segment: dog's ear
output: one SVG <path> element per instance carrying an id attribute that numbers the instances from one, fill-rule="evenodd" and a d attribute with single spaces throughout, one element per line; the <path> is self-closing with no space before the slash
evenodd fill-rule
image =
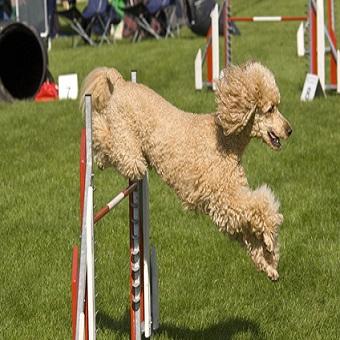
<path id="1" fill-rule="evenodd" d="M 221 73 L 221 77 L 217 84 L 216 99 L 217 104 L 216 123 L 222 127 L 225 135 L 237 134 L 240 133 L 247 124 L 257 108 L 257 93 L 256 84 L 252 83 L 250 79 L 248 79 L 246 72 L 248 66 L 247 64 L 243 66 L 231 66 L 225 69 Z"/>

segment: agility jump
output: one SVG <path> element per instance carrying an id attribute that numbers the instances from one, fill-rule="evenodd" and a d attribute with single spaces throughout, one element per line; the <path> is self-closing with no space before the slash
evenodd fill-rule
<path id="1" fill-rule="evenodd" d="M 334 0 L 327 0 L 327 27 L 325 24 L 324 15 L 325 11 L 324 4 L 324 0 L 310 0 L 308 7 L 308 16 L 267 16 L 237 17 L 231 15 L 231 0 L 224 0 L 224 10 L 218 15 L 223 15 L 224 19 L 224 61 L 226 66 L 232 64 L 232 46 L 230 22 L 272 22 L 301 21 L 297 34 L 297 47 L 299 56 L 305 55 L 304 38 L 305 29 L 308 27 L 309 47 L 309 73 L 318 77 L 320 83 L 323 91 L 330 90 L 336 90 L 340 94 L 340 53 L 336 47 L 335 19 L 334 10 Z M 211 56 L 219 53 L 218 47 L 215 47 L 214 40 L 218 42 L 218 18 L 213 21 L 213 11 L 211 15 L 212 21 L 204 54 L 199 50 L 196 56 L 195 63 L 195 88 L 200 91 L 205 84 L 214 89 L 214 83 L 217 78 L 213 74 L 212 70 L 219 70 L 219 65 L 215 64 L 217 59 Z M 325 53 L 330 51 L 329 74 L 329 84 L 326 83 L 325 68 Z M 207 66 L 207 81 L 203 83 L 202 71 L 202 67 L 205 61 Z M 214 36 L 210 34 L 212 30 L 217 31 Z M 325 42 L 330 46 L 325 48 Z"/>
<path id="2" fill-rule="evenodd" d="M 150 251 L 149 236 L 149 207 L 148 178 L 147 174 L 141 181 L 130 182 L 127 188 L 123 190 L 96 213 L 93 212 L 93 180 L 92 157 L 92 121 L 91 96 L 85 95 L 85 123 L 86 127 L 82 129 L 80 153 L 80 208 L 82 224 L 81 236 L 80 255 L 77 246 L 73 248 L 71 289 L 72 295 L 72 338 L 78 340 L 88 339 L 92 340 L 96 339 L 96 323 L 94 265 L 94 225 L 125 198 L 129 197 L 130 256 L 130 277 L 129 281 L 130 287 L 130 340 L 140 340 L 143 336 L 148 339 L 159 326 L 158 279 L 156 252 L 153 246 Z M 136 73 L 132 72 L 132 80 L 136 80 Z"/>

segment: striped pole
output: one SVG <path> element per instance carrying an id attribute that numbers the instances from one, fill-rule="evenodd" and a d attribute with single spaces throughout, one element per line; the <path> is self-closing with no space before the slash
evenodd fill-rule
<path id="1" fill-rule="evenodd" d="M 253 17 L 230 17 L 229 16 L 228 21 L 237 22 L 272 22 L 291 21 L 307 21 L 307 16 L 255 16 Z"/>
<path id="2" fill-rule="evenodd" d="M 231 65 L 232 59 L 231 60 L 232 55 L 231 46 L 231 34 L 230 30 L 231 28 L 229 24 L 232 21 L 230 20 L 231 14 L 231 0 L 225 0 L 224 9 L 224 27 L 225 47 L 225 66 L 230 65 Z"/>
<path id="3" fill-rule="evenodd" d="M 141 310 L 140 306 L 141 298 L 141 260 L 139 239 L 140 237 L 140 220 L 138 188 L 135 188 L 129 196 L 129 209 L 130 241 L 130 312 L 130 340 L 141 340 Z M 129 185 L 133 185 L 131 181 Z"/>
<path id="4" fill-rule="evenodd" d="M 141 200 L 139 186 L 139 182 L 135 182 L 129 181 L 129 187 L 133 186 L 134 187 L 129 196 L 129 214 L 130 236 L 130 340 L 141 340 L 142 334 L 141 324 L 143 317 L 143 308 L 142 304 L 143 300 L 143 294 L 142 290 L 143 286 L 143 274 L 142 269 L 143 265 L 142 260 L 143 256 L 142 251 L 142 227 L 141 225 L 142 221 L 141 205 L 140 207 Z M 136 83 L 137 81 L 137 71 L 131 71 L 131 82 Z"/>
<path id="5" fill-rule="evenodd" d="M 115 207 L 125 198 L 134 190 L 136 189 L 137 185 L 137 183 L 132 183 L 132 184 L 122 191 L 117 195 L 109 202 L 95 214 L 94 221 L 94 223 L 96 223 L 101 219 L 110 211 Z"/>

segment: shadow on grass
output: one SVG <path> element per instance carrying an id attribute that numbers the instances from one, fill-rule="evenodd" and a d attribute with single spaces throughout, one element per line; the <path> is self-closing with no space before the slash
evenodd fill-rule
<path id="1" fill-rule="evenodd" d="M 254 321 L 243 318 L 236 317 L 234 318 L 230 318 L 217 324 L 201 330 L 195 330 L 183 327 L 179 327 L 168 323 L 161 323 L 157 333 L 158 334 L 169 337 L 170 339 L 197 340 L 201 339 L 226 340 L 232 339 L 236 336 L 243 334 L 247 336 L 251 339 L 265 340 L 266 338 L 258 325 Z M 97 320 L 99 328 L 111 330 L 123 336 L 123 335 L 127 336 L 129 333 L 129 316 L 127 312 L 121 320 L 114 320 L 104 313 L 98 311 Z"/>

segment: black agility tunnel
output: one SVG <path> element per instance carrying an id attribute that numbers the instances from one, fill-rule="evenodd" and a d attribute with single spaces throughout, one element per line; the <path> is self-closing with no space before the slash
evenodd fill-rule
<path id="1" fill-rule="evenodd" d="M 34 28 L 22 23 L 16 22 L 12 22 L 3 27 L 0 27 L 0 100 L 27 99 L 34 97 L 44 80 L 46 79 L 48 62 L 47 51 L 42 40 Z"/>

